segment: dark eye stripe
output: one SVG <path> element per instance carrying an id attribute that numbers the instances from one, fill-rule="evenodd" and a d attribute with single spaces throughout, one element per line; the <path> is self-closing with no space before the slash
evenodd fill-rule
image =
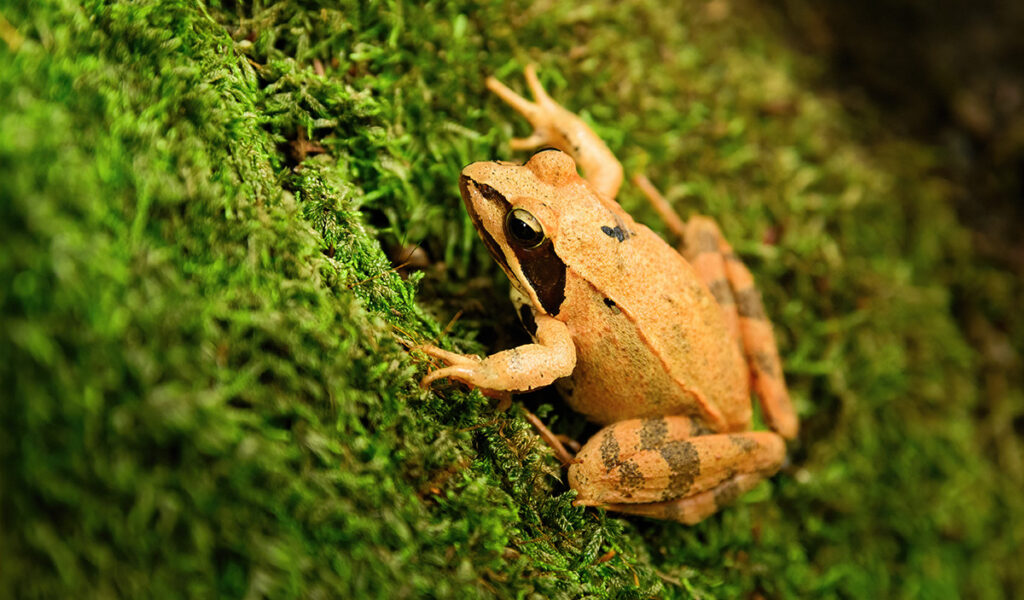
<path id="1" fill-rule="evenodd" d="M 551 240 L 546 240 L 535 248 L 522 248 L 514 244 L 510 245 L 522 268 L 524 275 L 537 295 L 546 313 L 552 316 L 557 315 L 565 298 L 566 274 L 566 266 L 557 255 Z"/>
<path id="2" fill-rule="evenodd" d="M 511 206 L 506 197 L 493 188 L 487 185 L 475 182 L 473 182 L 474 184 L 483 196 L 490 201 L 500 203 L 505 205 L 506 209 L 510 209 Z"/>
<path id="3" fill-rule="evenodd" d="M 535 248 L 523 248 L 506 240 L 520 264 L 527 282 L 535 292 L 545 312 L 552 316 L 557 315 L 565 298 L 566 266 L 557 255 L 550 240 L 546 240 Z M 473 210 L 467 205 L 476 226 L 492 254 L 505 268 L 507 272 L 511 272 L 500 248 L 488 231 L 483 227 Z M 511 203 L 499 192 L 492 187 L 464 178 L 463 185 L 473 184 L 487 200 L 503 205 L 506 211 L 512 211 Z"/>
<path id="4" fill-rule="evenodd" d="M 505 256 L 497 242 L 489 232 L 482 224 L 478 215 L 467 199 L 465 203 L 468 212 L 476 228 L 493 258 L 501 265 L 506 272 L 510 272 Z M 488 200 L 504 202 L 506 206 L 511 207 L 501 194 L 488 186 L 476 183 L 466 176 L 460 176 L 460 186 L 464 198 L 468 198 L 467 189 L 470 185 L 475 186 Z"/>

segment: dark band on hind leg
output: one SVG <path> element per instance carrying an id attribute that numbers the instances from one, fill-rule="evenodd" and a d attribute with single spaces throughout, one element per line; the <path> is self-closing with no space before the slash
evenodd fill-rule
<path id="1" fill-rule="evenodd" d="M 788 394 L 771 324 L 767 317 L 762 301 L 751 274 L 721 234 L 713 220 L 695 215 L 687 224 L 686 258 L 693 264 L 722 308 L 728 326 L 741 342 L 751 370 L 752 382 L 762 407 L 764 416 L 770 427 L 788 439 L 795 437 L 798 429 L 798 422 Z M 715 242 L 712 249 L 712 238 Z"/>

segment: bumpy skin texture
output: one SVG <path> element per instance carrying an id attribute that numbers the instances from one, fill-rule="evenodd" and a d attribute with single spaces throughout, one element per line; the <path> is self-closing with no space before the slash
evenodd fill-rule
<path id="1" fill-rule="evenodd" d="M 528 390 L 554 383 L 572 408 L 605 427 L 586 443 L 569 466 L 569 485 L 579 493 L 577 503 L 695 524 L 778 470 L 785 457 L 784 438 L 796 437 L 798 422 L 788 397 L 771 328 L 750 275 L 710 219 L 696 216 L 684 224 L 643 177 L 637 183 L 684 243 L 678 252 L 646 227 L 635 222 L 613 199 L 622 181 L 622 167 L 605 145 L 581 120 L 546 96 L 532 68 L 525 75 L 537 102 L 529 102 L 492 78 L 487 85 L 528 119 L 536 130 L 530 138 L 514 141 L 513 147 L 553 146 L 555 150 L 538 152 L 524 165 L 499 162 L 474 163 L 463 170 L 459 190 L 484 243 L 512 282 L 512 298 L 535 343 L 480 359 L 426 346 L 420 349 L 450 365 L 427 375 L 424 385 L 446 376 L 491 393 Z M 750 390 L 753 385 L 772 432 L 751 432 Z M 586 178 L 576 173 L 577 160 Z"/>

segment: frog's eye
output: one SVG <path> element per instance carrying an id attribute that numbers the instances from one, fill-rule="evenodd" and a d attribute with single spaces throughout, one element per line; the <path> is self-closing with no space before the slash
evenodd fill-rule
<path id="1" fill-rule="evenodd" d="M 509 212 L 506 217 L 505 223 L 507 236 L 511 241 L 524 248 L 535 248 L 545 241 L 543 228 L 538 220 L 528 211 L 517 208 Z"/>

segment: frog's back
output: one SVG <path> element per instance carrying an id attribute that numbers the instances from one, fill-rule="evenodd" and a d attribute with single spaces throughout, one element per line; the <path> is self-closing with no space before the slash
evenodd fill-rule
<path id="1" fill-rule="evenodd" d="M 558 385 L 571 407 L 603 425 L 629 418 L 675 414 L 698 416 L 716 431 L 744 430 L 750 423 L 749 375 L 737 341 L 728 334 L 722 310 L 690 264 L 661 238 L 623 213 L 587 211 L 573 215 L 558 242 L 559 255 L 578 258 L 567 260 L 566 297 L 558 317 L 568 324 L 577 348 L 577 366 L 572 377 Z"/>

